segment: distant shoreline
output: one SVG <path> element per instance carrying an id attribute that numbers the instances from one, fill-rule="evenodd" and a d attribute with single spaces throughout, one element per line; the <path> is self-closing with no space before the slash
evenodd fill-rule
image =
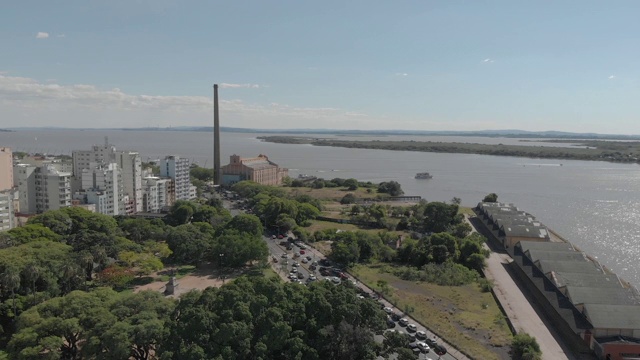
<path id="1" fill-rule="evenodd" d="M 247 133 L 274 134 L 309 135 L 365 136 L 450 136 L 473 137 L 489 137 L 535 139 L 592 140 L 609 140 L 640 141 L 640 135 L 605 134 L 589 133 L 580 133 L 553 131 L 496 130 L 470 131 L 438 131 L 416 130 L 348 130 L 326 129 L 265 129 L 221 127 L 221 132 Z M 63 131 L 67 130 L 82 131 L 178 131 L 213 132 L 213 127 L 201 127 L 181 126 L 175 127 L 114 128 L 73 128 L 51 127 L 10 128 L 2 131 Z"/>
<path id="2" fill-rule="evenodd" d="M 267 142 L 289 144 L 308 144 L 317 146 L 404 151 L 409 151 L 490 155 L 566 160 L 583 160 L 604 161 L 620 163 L 640 163 L 640 141 L 621 142 L 598 140 L 574 141 L 578 144 L 586 146 L 579 148 L 531 146 L 516 145 L 464 143 L 424 141 L 385 141 L 377 140 L 371 141 L 326 139 L 305 137 L 283 136 L 260 136 L 260 140 Z"/>

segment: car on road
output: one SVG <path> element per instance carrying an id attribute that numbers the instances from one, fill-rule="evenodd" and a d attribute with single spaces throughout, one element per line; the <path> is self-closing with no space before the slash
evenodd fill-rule
<path id="1" fill-rule="evenodd" d="M 416 334 L 416 338 L 421 339 L 423 340 L 427 338 L 427 336 L 425 332 L 423 331 L 417 331 Z"/>
<path id="2" fill-rule="evenodd" d="M 399 320 L 399 324 L 402 326 L 407 326 L 409 324 L 409 320 L 406 318 L 402 318 Z"/>
<path id="3" fill-rule="evenodd" d="M 440 345 L 436 345 L 433 350 L 434 350 L 434 353 L 441 356 L 441 355 L 445 355 L 447 352 L 446 348 L 444 346 Z"/>
<path id="4" fill-rule="evenodd" d="M 430 350 L 430 349 L 429 345 L 423 342 L 417 342 L 417 345 L 420 350 L 424 353 L 428 353 Z"/>
<path id="5" fill-rule="evenodd" d="M 417 326 L 414 324 L 408 324 L 407 327 L 407 331 L 414 332 L 418 331 L 417 330 Z"/>
<path id="6" fill-rule="evenodd" d="M 397 325 L 396 324 L 390 317 L 387 317 L 386 321 L 388 329 L 389 328 L 393 328 Z"/>

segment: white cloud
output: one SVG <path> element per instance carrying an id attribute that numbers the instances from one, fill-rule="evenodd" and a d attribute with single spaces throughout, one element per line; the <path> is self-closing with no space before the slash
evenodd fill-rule
<path id="1" fill-rule="evenodd" d="M 486 58 L 481 62 L 486 63 L 492 63 L 495 61 L 489 58 Z"/>
<path id="2" fill-rule="evenodd" d="M 396 76 L 400 76 L 404 77 L 408 76 L 408 73 L 403 73 L 399 72 L 401 73 L 395 73 Z"/>
<path id="3" fill-rule="evenodd" d="M 616 76 L 615 75 L 612 75 L 608 76 L 608 80 L 609 78 L 611 80 L 616 78 Z"/>
<path id="4" fill-rule="evenodd" d="M 162 96 L 129 94 L 118 88 L 103 89 L 87 84 L 61 85 L 50 80 L 41 82 L 31 78 L 0 75 L 0 106 L 3 110 L 3 119 L 15 126 L 26 126 L 93 127 L 91 128 L 162 126 L 177 125 L 210 126 L 213 109 L 212 97 L 206 96 Z M 228 99 L 223 96 L 220 100 L 220 112 L 225 126 L 263 128 L 367 128 L 384 126 L 383 116 L 373 117 L 363 113 L 331 107 L 299 107 L 278 103 L 262 104 L 248 103 L 240 99 Z"/>
<path id="5" fill-rule="evenodd" d="M 67 36 L 64 34 L 59 34 L 57 35 L 56 36 L 56 37 L 60 38 L 64 38 Z"/>
<path id="6" fill-rule="evenodd" d="M 240 84 L 226 83 L 222 83 L 218 86 L 221 88 L 260 88 L 260 85 L 256 84 Z"/>
<path id="7" fill-rule="evenodd" d="M 45 39 L 49 37 L 49 34 L 46 32 L 38 32 L 36 35 L 36 39 Z"/>

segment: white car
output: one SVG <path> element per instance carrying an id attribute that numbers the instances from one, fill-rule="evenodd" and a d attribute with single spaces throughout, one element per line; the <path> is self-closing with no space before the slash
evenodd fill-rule
<path id="1" fill-rule="evenodd" d="M 408 324 L 407 327 L 407 331 L 414 332 L 418 331 L 417 330 L 417 326 L 414 324 Z"/>
<path id="2" fill-rule="evenodd" d="M 393 309 L 389 307 L 384 307 L 383 309 L 387 314 L 391 314 L 393 311 Z"/>
<path id="3" fill-rule="evenodd" d="M 417 331 L 416 334 L 416 338 L 421 339 L 426 339 L 427 337 L 426 333 L 423 331 Z"/>
<path id="4" fill-rule="evenodd" d="M 407 326 L 409 322 L 410 321 L 406 318 L 403 318 L 399 320 L 399 324 L 402 326 Z"/>
<path id="5" fill-rule="evenodd" d="M 427 353 L 431 350 L 430 349 L 429 345 L 423 342 L 418 342 L 417 345 L 420 350 L 425 353 Z"/>

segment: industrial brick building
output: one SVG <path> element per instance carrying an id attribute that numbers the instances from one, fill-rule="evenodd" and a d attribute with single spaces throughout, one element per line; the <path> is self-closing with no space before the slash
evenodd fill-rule
<path id="1" fill-rule="evenodd" d="M 262 154 L 252 158 L 243 158 L 235 154 L 230 157 L 230 163 L 222 167 L 222 181 L 223 185 L 231 185 L 240 181 L 249 180 L 265 185 L 280 185 L 284 177 L 288 176 L 288 169 L 284 168 L 280 168 L 277 164 L 269 160 L 267 156 Z"/>

